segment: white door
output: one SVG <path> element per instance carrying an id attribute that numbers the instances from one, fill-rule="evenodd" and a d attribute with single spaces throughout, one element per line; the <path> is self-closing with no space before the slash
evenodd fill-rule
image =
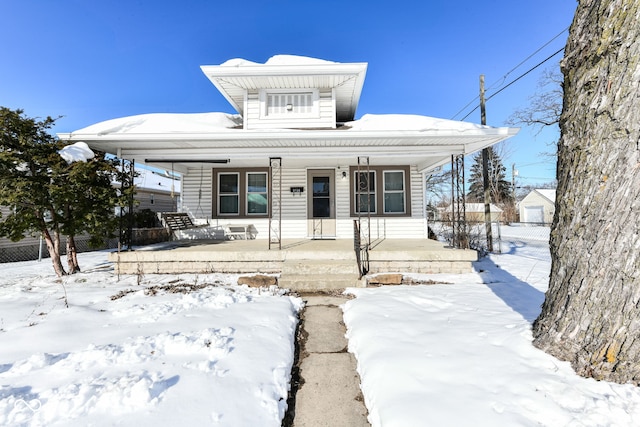
<path id="1" fill-rule="evenodd" d="M 316 239 L 329 238 L 335 238 L 336 234 L 335 203 L 335 170 L 331 169 L 324 169 L 320 170 L 308 170 L 307 187 L 310 190 L 307 192 L 308 232 L 309 237 Z"/>

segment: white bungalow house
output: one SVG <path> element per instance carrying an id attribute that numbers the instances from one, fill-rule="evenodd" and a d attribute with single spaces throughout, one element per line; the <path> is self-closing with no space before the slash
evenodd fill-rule
<path id="1" fill-rule="evenodd" d="M 556 189 L 534 189 L 520 201 L 519 205 L 520 221 L 526 223 L 551 224 L 555 211 L 555 207 Z"/>
<path id="2" fill-rule="evenodd" d="M 196 219 L 215 225 L 249 225 L 255 239 L 314 239 L 353 238 L 353 219 L 364 216 L 370 219 L 370 229 L 386 238 L 427 238 L 428 232 L 425 199 L 425 178 L 434 169 L 450 161 L 452 155 L 469 154 L 516 135 L 517 128 L 498 128 L 416 115 L 366 115 L 355 119 L 367 67 L 367 63 L 339 63 L 303 57 L 279 55 L 262 64 L 235 58 L 222 64 L 200 67 L 206 76 L 236 110 L 237 114 L 215 113 L 189 114 L 148 114 L 105 121 L 58 137 L 69 142 L 85 141 L 90 147 L 141 163 L 182 174 L 182 209 Z"/>

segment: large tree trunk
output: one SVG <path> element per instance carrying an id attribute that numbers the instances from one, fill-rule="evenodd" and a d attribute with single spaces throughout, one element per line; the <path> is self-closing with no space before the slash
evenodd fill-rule
<path id="1" fill-rule="evenodd" d="M 640 195 L 640 3 L 634 0 L 580 0 L 572 26 L 562 65 L 564 77 L 564 100 L 558 156 L 558 186 L 557 203 L 551 238 L 552 268 L 549 287 L 541 314 L 534 324 L 534 344 L 557 357 L 571 362 L 575 370 L 582 375 L 615 382 L 640 384 Z"/>
<path id="2" fill-rule="evenodd" d="M 45 229 L 42 233 L 46 243 L 49 254 L 51 258 L 54 270 L 57 276 L 61 277 L 67 274 L 66 273 L 62 264 L 60 252 L 60 234 L 56 231 L 53 232 L 53 236 L 49 230 Z"/>

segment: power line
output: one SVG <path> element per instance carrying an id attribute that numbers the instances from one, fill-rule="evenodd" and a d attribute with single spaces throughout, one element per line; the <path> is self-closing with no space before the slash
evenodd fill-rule
<path id="1" fill-rule="evenodd" d="M 569 27 L 567 27 L 564 29 L 519 63 L 505 74 L 502 78 L 497 80 L 486 90 L 488 91 L 495 87 L 499 81 L 504 82 L 509 75 L 550 44 L 555 40 L 561 35 L 569 29 Z M 471 105 L 478 100 L 479 96 L 476 96 L 462 108 L 451 117 L 452 121 L 454 119 Z M 477 107 L 469 113 L 465 118 L 478 108 Z"/>
<path id="2" fill-rule="evenodd" d="M 486 102 L 492 98 L 519 80 L 527 75 L 531 72 L 551 59 L 564 50 L 564 47 L 563 47 L 545 59 L 528 70 L 507 84 L 503 86 L 490 96 L 486 98 Z M 480 107 L 478 105 L 459 121 L 463 121 L 470 115 Z"/>
<path id="3" fill-rule="evenodd" d="M 509 75 L 518 68 L 550 44 L 561 35 L 569 29 L 569 27 L 567 27 L 564 29 L 546 43 L 539 48 L 518 64 L 509 71 L 500 79 L 499 79 L 488 88 L 487 90 L 491 90 L 496 84 L 498 80 L 504 82 Z"/>

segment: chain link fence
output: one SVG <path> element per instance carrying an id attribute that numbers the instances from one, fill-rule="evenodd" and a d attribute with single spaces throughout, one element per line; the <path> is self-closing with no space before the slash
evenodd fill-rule
<path id="1" fill-rule="evenodd" d="M 492 253 L 514 254 L 539 259 L 546 259 L 550 258 L 549 248 L 550 228 L 549 224 L 533 223 L 514 223 L 504 224 L 494 220 L 491 224 L 491 233 L 493 245 Z M 488 247 L 487 240 L 486 226 L 484 222 L 466 221 L 461 228 L 459 223 L 455 230 L 464 230 L 465 238 L 470 248 L 479 251 L 482 256 L 490 252 Z M 440 242 L 441 241 L 453 246 L 454 229 L 450 221 L 433 221 L 429 223 L 431 230 Z"/>
<path id="2" fill-rule="evenodd" d="M 21 241 L 13 242 L 7 239 L 0 239 L 0 263 L 6 263 L 36 260 L 50 257 L 44 240 L 39 237 L 27 237 Z M 149 228 L 145 229 L 133 229 L 133 233 L 132 237 L 134 245 L 143 245 L 162 242 L 169 240 L 169 232 L 164 228 Z M 96 248 L 89 245 L 89 236 L 83 235 L 75 238 L 78 253 L 98 250 L 113 249 L 118 248 L 118 238 L 107 239 L 104 244 Z M 61 239 L 61 254 L 66 256 L 66 241 L 63 235 Z"/>

